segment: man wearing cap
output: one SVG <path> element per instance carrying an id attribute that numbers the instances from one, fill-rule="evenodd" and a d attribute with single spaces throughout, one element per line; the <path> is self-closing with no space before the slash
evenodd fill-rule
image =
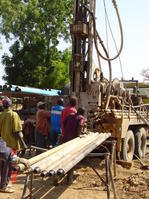
<path id="1" fill-rule="evenodd" d="M 3 98 L 2 102 L 4 110 L 3 111 L 0 115 L 0 131 L 2 139 L 6 142 L 7 146 L 11 148 L 11 149 L 16 151 L 19 150 L 20 150 L 20 143 L 22 148 L 22 149 L 26 149 L 27 147 L 23 139 L 22 128 L 21 120 L 20 119 L 19 115 L 10 108 L 12 104 L 12 102 L 8 97 L 4 97 L 6 98 Z"/>
<path id="2" fill-rule="evenodd" d="M 50 139 L 52 145 L 54 148 L 57 144 L 58 140 L 58 136 L 62 135 L 61 134 L 61 115 L 63 108 L 63 100 L 61 97 L 59 100 L 58 98 L 57 104 L 56 106 L 52 106 L 51 111 L 51 124 Z"/>
<path id="3" fill-rule="evenodd" d="M 37 105 L 37 110 L 38 108 L 36 115 L 36 127 L 35 134 L 36 146 L 42 148 L 46 148 L 46 140 L 48 136 L 49 132 L 49 125 L 50 111 L 45 110 L 45 102 L 38 102 Z M 39 154 L 40 153 L 37 149 L 37 154 Z"/>
<path id="4" fill-rule="evenodd" d="M 4 109 L 2 113 L 0 115 L 0 136 L 5 143 L 6 141 L 6 145 L 10 148 L 11 148 L 11 152 L 14 154 L 17 154 L 17 151 L 20 150 L 20 143 L 22 148 L 22 149 L 26 149 L 27 147 L 23 139 L 22 132 L 22 126 L 21 121 L 19 115 L 15 112 L 10 109 L 12 102 L 8 97 L 6 97 L 2 99 L 2 104 Z M 11 193 L 11 190 L 6 189 L 10 178 L 10 171 L 8 176 L 8 172 L 8 164 L 3 162 L 3 160 L 0 160 L 0 165 L 1 175 L 1 191 L 6 192 L 10 191 Z M 3 178 L 4 182 L 2 184 L 2 180 Z M 9 179 L 4 179 L 7 177 Z"/>

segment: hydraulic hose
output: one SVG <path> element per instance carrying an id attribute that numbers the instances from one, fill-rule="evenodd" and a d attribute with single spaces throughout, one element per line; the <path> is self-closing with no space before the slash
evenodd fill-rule
<path id="1" fill-rule="evenodd" d="M 97 52 L 100 56 L 102 58 L 107 61 L 112 61 L 119 57 L 120 54 L 122 50 L 123 46 L 123 32 L 122 25 L 119 13 L 116 2 L 117 1 L 113 0 L 112 2 L 116 11 L 117 16 L 119 24 L 120 30 L 121 39 L 121 43 L 120 48 L 117 54 L 118 55 L 116 55 L 113 57 L 112 58 L 108 57 L 108 58 L 104 56 L 101 54 L 97 44 L 96 31 L 97 33 L 95 18 L 94 14 L 90 10 L 87 6 L 83 5 L 83 7 L 85 7 L 88 11 L 92 17 L 93 19 L 94 36 L 95 47 L 97 51 Z M 101 44 L 101 40 L 99 40 L 100 42 Z"/>

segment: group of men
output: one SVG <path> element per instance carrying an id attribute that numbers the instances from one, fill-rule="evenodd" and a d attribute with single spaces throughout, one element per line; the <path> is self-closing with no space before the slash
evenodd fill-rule
<path id="1" fill-rule="evenodd" d="M 45 148 L 46 146 L 47 139 L 49 139 L 49 121 L 51 117 L 50 141 L 53 148 L 59 143 L 63 143 L 75 138 L 80 135 L 85 123 L 84 114 L 85 111 L 84 108 L 79 108 L 78 111 L 76 110 L 77 98 L 73 96 L 71 96 L 69 101 L 69 105 L 66 107 L 63 106 L 64 103 L 62 97 L 57 101 L 57 105 L 52 106 L 51 110 L 45 110 L 46 104 L 43 102 L 38 102 L 37 107 L 36 119 L 35 134 L 35 142 L 37 147 Z M 0 112 L 0 174 L 1 178 L 0 187 L 0 192 L 7 193 L 13 193 L 14 191 L 9 185 L 11 174 L 10 165 L 15 162 L 21 162 L 27 166 L 27 162 L 24 162 L 24 159 L 17 157 L 17 153 L 20 149 L 26 150 L 27 146 L 24 141 L 22 131 L 22 123 L 20 118 L 18 114 L 11 109 L 12 101 L 8 97 L 4 97 L 1 102 L 2 103 L 3 111 Z M 38 155 L 40 151 L 37 150 Z"/>
<path id="2" fill-rule="evenodd" d="M 36 130 L 35 134 L 36 146 L 38 147 L 45 148 L 46 146 L 46 142 L 49 136 L 49 121 L 51 117 L 50 141 L 51 145 L 52 143 L 52 148 L 59 144 L 63 143 L 75 138 L 80 135 L 81 132 L 84 127 L 85 122 L 84 115 L 85 111 L 84 108 L 79 108 L 78 111 L 76 109 L 77 99 L 75 96 L 71 96 L 69 100 L 69 105 L 66 107 L 63 106 L 64 102 L 62 98 L 58 99 L 57 104 L 57 105 L 51 107 L 51 111 L 49 111 L 45 110 L 45 103 L 41 102 L 37 103 L 38 110 L 36 114 Z"/>

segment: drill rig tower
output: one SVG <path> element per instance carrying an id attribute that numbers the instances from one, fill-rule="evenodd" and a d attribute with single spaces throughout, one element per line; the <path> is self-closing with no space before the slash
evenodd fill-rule
<path id="1" fill-rule="evenodd" d="M 80 105 L 84 106 L 87 111 L 89 107 L 93 105 L 100 105 L 100 99 L 99 84 L 93 83 L 94 79 L 93 79 L 95 68 L 93 65 L 93 59 L 92 61 L 93 53 L 93 38 L 94 40 L 93 31 L 93 18 L 90 13 L 92 13 L 92 15 L 95 15 L 95 12 L 96 0 L 75 0 L 74 7 L 74 24 L 72 24 L 70 28 L 72 37 L 72 58 L 70 66 L 71 93 L 72 92 L 78 97 L 79 101 L 79 105 Z"/>
<path id="2" fill-rule="evenodd" d="M 121 44 L 116 56 L 110 58 L 110 57 L 96 29 L 95 11 L 96 5 L 96 0 L 74 0 L 74 23 L 70 27 L 72 38 L 72 59 L 70 65 L 70 71 L 71 93 L 77 96 L 78 100 L 78 106 L 82 106 L 85 107 L 87 120 L 87 126 L 89 130 L 101 132 L 111 132 L 111 139 L 117 140 L 117 156 L 127 161 L 131 161 L 135 153 L 140 158 L 144 157 L 146 151 L 147 135 L 149 132 L 149 115 L 146 106 L 142 103 L 138 94 L 134 93 L 131 95 L 127 89 L 124 89 L 120 81 L 116 78 L 112 81 L 112 72 L 111 61 L 119 57 L 123 46 L 123 34 L 121 22 L 116 2 L 116 0 L 112 0 L 115 9 L 119 24 L 121 37 Z M 109 66 L 109 81 L 104 77 L 101 69 L 100 58 L 101 58 L 107 61 Z M 94 67 L 93 62 L 93 47 L 95 43 L 98 59 L 98 67 Z M 105 56 L 103 56 L 99 49 L 97 43 L 99 42 L 103 49 Z"/>

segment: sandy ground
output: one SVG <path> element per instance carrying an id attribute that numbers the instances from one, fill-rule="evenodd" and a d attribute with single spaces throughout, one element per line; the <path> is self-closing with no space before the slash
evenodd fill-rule
<path id="1" fill-rule="evenodd" d="M 106 199 L 107 197 L 106 189 L 101 182 L 93 170 L 89 167 L 87 162 L 84 160 L 79 164 L 78 164 L 75 170 L 74 178 L 74 182 L 70 185 L 67 184 L 67 180 L 65 177 L 57 186 L 53 186 L 51 178 L 44 180 L 38 176 L 35 176 L 33 182 L 33 198 L 36 199 L 95 199 Z M 149 170 L 142 170 L 141 165 L 138 160 L 134 160 L 132 169 L 126 169 L 119 165 L 117 165 L 117 175 L 114 181 L 115 182 L 116 192 L 119 199 L 145 199 L 149 198 Z M 17 199 L 21 198 L 25 177 L 25 175 L 19 175 L 17 183 L 12 185 L 15 189 L 15 193 L 9 194 L 0 193 L 0 199 Z M 105 179 L 105 167 L 104 160 L 101 160 L 93 158 L 90 160 L 101 176 Z M 149 149 L 146 158 L 142 160 L 145 164 L 149 165 Z M 111 198 L 113 198 L 113 193 L 111 188 Z"/>

